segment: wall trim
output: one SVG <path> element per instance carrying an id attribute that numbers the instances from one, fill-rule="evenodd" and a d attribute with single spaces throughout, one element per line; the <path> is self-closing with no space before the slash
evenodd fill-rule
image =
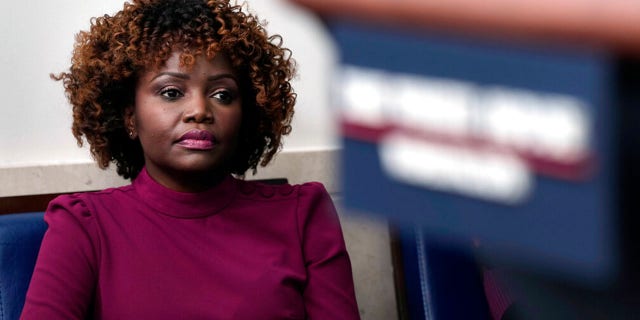
<path id="1" fill-rule="evenodd" d="M 115 172 L 115 165 L 103 171 L 92 162 L 84 163 L 62 164 L 24 166 L 0 167 L 0 176 L 2 180 L 0 187 L 0 198 L 20 196 L 77 192 L 99 190 L 111 187 L 115 187 L 130 184 L 127 180 L 121 178 Z M 338 176 L 338 164 L 339 148 L 327 148 L 325 149 L 295 150 L 285 150 L 276 155 L 271 164 L 264 168 L 258 168 L 258 173 L 254 176 L 249 173 L 245 176 L 247 180 L 262 179 L 287 178 L 289 183 L 296 184 L 312 181 L 322 182 L 331 194 L 337 193 L 339 184 L 336 180 Z"/>

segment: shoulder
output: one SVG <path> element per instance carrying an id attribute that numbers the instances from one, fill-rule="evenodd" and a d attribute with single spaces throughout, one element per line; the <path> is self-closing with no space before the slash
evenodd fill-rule
<path id="1" fill-rule="evenodd" d="M 95 212 L 95 203 L 100 202 L 105 202 L 116 200 L 131 192 L 131 186 L 123 186 L 125 187 L 111 188 L 99 191 L 68 194 L 58 196 L 49 202 L 44 218 L 49 220 L 54 216 L 58 216 L 65 212 L 77 218 L 88 218 L 93 216 Z"/>
<path id="2" fill-rule="evenodd" d="M 287 183 L 279 184 L 269 184 L 258 181 L 253 181 L 239 180 L 239 192 L 241 196 L 253 198 L 257 200 L 271 200 L 302 199 L 328 196 L 326 189 L 321 182 L 310 182 L 292 185 Z"/>
<path id="3" fill-rule="evenodd" d="M 336 209 L 330 195 L 323 184 L 319 182 L 308 182 L 297 186 L 298 206 L 298 210 L 302 216 L 328 216 L 326 217 L 336 216 Z"/>
<path id="4" fill-rule="evenodd" d="M 298 185 L 298 192 L 300 196 L 305 197 L 329 197 L 329 194 L 324 185 L 319 182 L 314 181 L 310 182 Z"/>

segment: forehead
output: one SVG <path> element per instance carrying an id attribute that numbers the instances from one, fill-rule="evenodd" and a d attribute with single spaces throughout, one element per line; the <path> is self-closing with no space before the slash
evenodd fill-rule
<path id="1" fill-rule="evenodd" d="M 153 66 L 146 69 L 144 73 L 151 73 L 165 71 L 169 70 L 189 73 L 197 69 L 199 72 L 216 73 L 222 72 L 235 74 L 236 73 L 227 55 L 222 52 L 218 52 L 213 57 L 208 57 L 203 53 L 192 53 L 176 50 L 174 50 L 164 62 L 157 66 Z"/>

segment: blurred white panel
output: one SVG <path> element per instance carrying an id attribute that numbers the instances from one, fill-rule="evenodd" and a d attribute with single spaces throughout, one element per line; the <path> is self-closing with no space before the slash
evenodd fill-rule
<path id="1" fill-rule="evenodd" d="M 284 46 L 292 50 L 293 56 L 298 65 L 298 75 L 293 84 L 298 96 L 292 134 L 285 141 L 284 149 L 313 149 L 337 146 L 337 123 L 332 112 L 330 90 L 332 84 L 336 81 L 334 74 L 337 57 L 336 49 L 329 35 L 323 28 L 319 19 L 311 13 L 282 0 L 248 0 L 249 9 L 257 14 L 259 18 L 268 21 L 267 30 L 270 34 L 280 34 L 284 39 Z"/>

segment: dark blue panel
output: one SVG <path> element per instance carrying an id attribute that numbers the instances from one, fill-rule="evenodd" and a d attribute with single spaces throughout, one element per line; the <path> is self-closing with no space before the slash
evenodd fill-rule
<path id="1" fill-rule="evenodd" d="M 590 101 L 599 99 L 603 93 L 601 90 L 611 76 L 603 64 L 612 58 L 606 53 L 593 49 L 562 47 L 551 47 L 528 45 L 515 46 L 502 43 L 482 41 L 473 39 L 448 37 L 432 33 L 412 31 L 402 32 L 396 30 L 336 21 L 332 21 L 330 29 L 338 45 L 342 63 L 390 71 L 468 80 L 480 84 L 504 85 L 548 92 L 560 92 L 578 96 L 588 96 Z"/>

